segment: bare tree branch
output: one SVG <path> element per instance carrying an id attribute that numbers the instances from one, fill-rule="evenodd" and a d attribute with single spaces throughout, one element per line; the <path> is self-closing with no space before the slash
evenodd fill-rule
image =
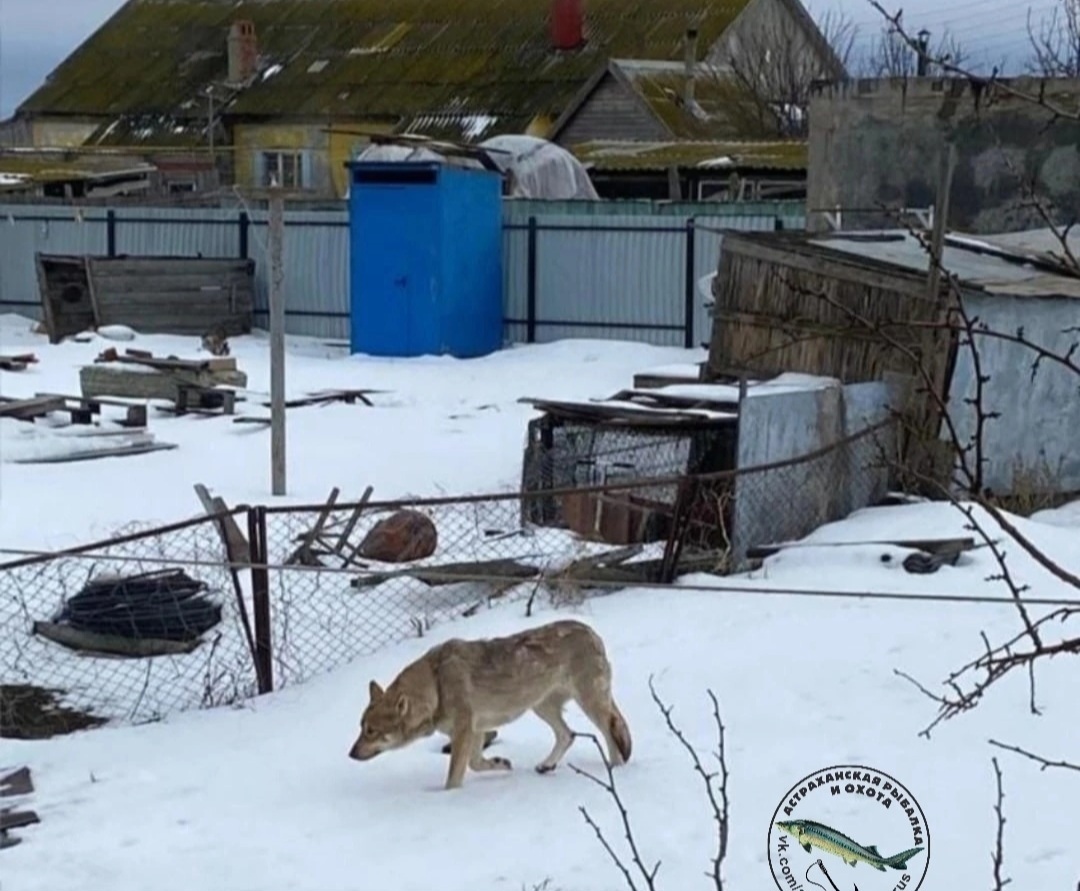
<path id="1" fill-rule="evenodd" d="M 1046 79 L 1041 83 L 1037 93 L 1032 93 L 1016 87 L 999 77 L 997 68 L 988 76 L 980 76 L 965 66 L 940 57 L 930 58 L 930 63 L 936 65 L 942 73 L 964 77 L 981 89 L 993 86 L 1002 93 L 1044 108 L 1053 118 L 1080 121 L 1080 107 L 1067 107 L 1059 102 L 1050 100 L 1046 95 L 1047 87 Z M 871 6 L 889 23 L 894 27 L 897 34 L 912 50 L 920 51 L 918 41 L 905 31 L 901 21 L 901 13 L 890 14 L 878 0 L 868 0 Z"/>
<path id="2" fill-rule="evenodd" d="M 733 49 L 725 67 L 717 71 L 716 77 L 732 79 L 742 95 L 743 102 L 762 129 L 779 138 L 805 137 L 809 131 L 807 114 L 812 87 L 816 81 L 844 79 L 858 32 L 851 17 L 830 10 L 816 21 L 824 44 L 816 46 L 792 18 L 779 18 L 741 35 L 738 47 Z"/>
<path id="3" fill-rule="evenodd" d="M 1065 769 L 1072 771 L 1080 772 L 1080 765 L 1070 762 L 1062 760 L 1056 761 L 1051 761 L 1041 756 L 1032 753 L 1019 747 L 1002 743 L 990 738 L 989 743 L 994 746 L 1020 755 L 1039 764 L 1041 772 L 1051 768 Z"/>
<path id="4" fill-rule="evenodd" d="M 722 866 L 727 853 L 729 830 L 729 820 L 728 773 L 725 750 L 725 730 L 721 717 L 717 698 L 711 688 L 707 692 L 712 704 L 713 718 L 717 733 L 717 748 L 714 754 L 718 763 L 718 771 L 706 771 L 697 752 L 674 723 L 672 718 L 673 706 L 666 706 L 655 690 L 652 675 L 648 682 L 652 699 L 660 711 L 669 730 L 676 738 L 691 758 L 694 770 L 703 781 L 717 828 L 717 851 L 711 862 L 713 867 L 706 875 L 711 878 L 716 891 L 723 891 Z M 714 780 L 719 781 L 714 789 Z"/>
<path id="5" fill-rule="evenodd" d="M 619 813 L 625 839 L 630 850 L 632 862 L 645 884 L 644 888 L 655 891 L 655 879 L 661 864 L 659 859 L 651 869 L 644 866 L 631 825 L 628 811 L 617 788 L 612 766 L 602 745 L 594 734 L 578 733 L 574 736 L 590 739 L 600 755 L 605 768 L 605 778 L 598 777 L 571 764 L 571 770 L 599 786 L 611 797 Z M 592 829 L 612 861 L 622 873 L 630 891 L 637 891 L 637 886 L 629 869 L 611 846 L 603 832 L 584 806 L 580 806 L 579 810 L 586 822 Z"/>
<path id="6" fill-rule="evenodd" d="M 993 866 L 994 884 L 993 891 L 1001 891 L 1012 879 L 1002 877 L 1004 863 L 1003 842 L 1004 828 L 1006 821 L 1003 811 L 1003 801 L 1004 797 L 1001 771 L 996 758 L 992 758 L 995 773 L 997 791 L 996 796 L 995 811 L 997 822 L 997 829 L 995 847 L 993 855 Z"/>
<path id="7" fill-rule="evenodd" d="M 900 27 L 891 20 L 882 25 L 880 32 L 870 43 L 859 64 L 862 73 L 875 77 L 913 77 L 918 73 L 919 58 L 924 52 L 918 40 L 913 43 L 906 39 Z M 968 58 L 968 54 L 958 39 L 946 28 L 934 44 L 928 45 L 925 51 L 928 67 L 932 64 L 940 69 L 940 61 L 946 61 L 955 66 L 961 66 Z M 898 24 L 902 19 L 902 12 L 895 17 Z M 954 73 L 942 68 L 941 73 L 948 75 Z"/>
<path id="8" fill-rule="evenodd" d="M 1032 51 L 1032 58 L 1028 60 L 1026 67 L 1030 73 L 1050 77 L 1073 78 L 1080 77 L 1080 0 L 1059 0 L 1059 5 L 1048 14 L 1041 15 L 1037 26 L 1033 25 L 1032 10 L 1027 11 L 1027 32 Z"/>

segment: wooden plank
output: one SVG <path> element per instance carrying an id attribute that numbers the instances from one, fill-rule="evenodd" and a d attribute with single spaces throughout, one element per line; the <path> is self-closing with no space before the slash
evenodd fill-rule
<path id="1" fill-rule="evenodd" d="M 235 565 L 251 565 L 250 547 L 233 514 L 219 518 L 221 525 L 219 529 L 229 562 Z M 227 509 L 227 505 L 222 498 L 211 496 L 206 486 L 201 484 L 195 484 L 194 489 L 206 513 L 211 516 L 224 513 Z"/>
<path id="2" fill-rule="evenodd" d="M 351 536 L 357 524 L 373 493 L 373 486 L 368 486 L 363 493 L 349 520 L 344 528 L 332 550 L 333 553 L 340 554 Z"/>
<path id="3" fill-rule="evenodd" d="M 180 655 L 192 652 L 202 644 L 200 639 L 188 642 L 149 638 L 132 638 L 86 631 L 57 623 L 34 621 L 31 633 L 45 638 L 69 649 L 82 652 L 99 653 L 136 658 L 165 655 Z"/>
<path id="4" fill-rule="evenodd" d="M 141 275 L 155 274 L 159 271 L 168 274 L 174 271 L 182 271 L 189 274 L 219 275 L 229 272 L 244 274 L 254 271 L 254 263 L 251 259 L 231 258 L 217 258 L 174 256 L 132 256 L 108 257 L 96 256 L 88 259 L 99 275 Z"/>
<path id="5" fill-rule="evenodd" d="M 179 448 L 175 443 L 151 442 L 149 443 L 140 443 L 127 446 L 110 447 L 94 450 L 35 458 L 13 460 L 11 463 L 24 464 L 46 464 L 75 462 L 110 457 L 121 457 Z"/>
<path id="6" fill-rule="evenodd" d="M 63 411 L 67 405 L 63 398 L 51 397 L 40 398 L 17 400 L 0 400 L 0 417 L 7 417 L 24 420 L 34 418 L 53 411 Z"/>
<path id="7" fill-rule="evenodd" d="M 40 823 L 38 815 L 33 811 L 16 811 L 12 809 L 0 810 L 0 832 L 6 832 L 14 828 L 19 828 Z"/>
<path id="8" fill-rule="evenodd" d="M 304 558 L 311 556 L 311 546 L 318 540 L 340 494 L 339 487 L 334 487 L 331 492 L 327 501 L 317 518 L 314 526 L 302 536 L 300 546 L 286 559 L 285 564 L 291 564 L 298 561 L 308 563 Z"/>
<path id="9" fill-rule="evenodd" d="M 880 289 L 894 291 L 922 299 L 925 294 L 925 276 L 902 269 L 887 272 L 874 269 L 854 254 L 850 255 L 818 245 L 809 246 L 795 241 L 772 244 L 731 233 L 725 236 L 723 251 L 819 275 L 823 275 Z"/>
<path id="10" fill-rule="evenodd" d="M 946 555 L 974 549 L 976 545 L 974 538 L 960 537 L 962 538 L 882 540 L 814 543 L 802 541 L 761 545 L 747 548 L 747 559 L 763 559 L 776 554 L 783 550 L 830 547 L 891 546 L 915 550 L 936 555 Z"/>
<path id="11" fill-rule="evenodd" d="M 23 766 L 5 775 L 0 778 L 0 797 L 13 797 L 25 795 L 32 793 L 34 788 L 29 767 Z"/>

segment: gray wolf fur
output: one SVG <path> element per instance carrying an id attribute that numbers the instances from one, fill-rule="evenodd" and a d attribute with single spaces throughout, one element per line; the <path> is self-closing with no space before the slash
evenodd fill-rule
<path id="1" fill-rule="evenodd" d="M 562 714 L 564 705 L 572 699 L 602 734 L 611 765 L 620 766 L 630 759 L 632 743 L 629 727 L 611 694 L 612 672 L 603 641 L 591 627 L 576 620 L 560 620 L 505 637 L 469 640 L 455 638 L 433 647 L 402 670 L 385 690 L 373 679 L 369 685 L 369 702 L 362 715 L 360 732 L 349 752 L 350 759 L 365 761 L 439 732 L 450 736 L 450 760 L 445 789 L 461 787 L 467 769 L 479 772 L 511 769 L 511 762 L 501 757 L 488 758 L 481 754 L 494 737 L 494 730 L 531 711 L 551 727 L 555 737 L 553 748 L 535 769 L 542 774 L 554 770 L 575 739 Z"/>

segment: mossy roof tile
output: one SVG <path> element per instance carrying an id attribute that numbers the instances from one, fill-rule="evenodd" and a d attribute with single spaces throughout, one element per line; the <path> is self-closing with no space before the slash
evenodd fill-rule
<path id="1" fill-rule="evenodd" d="M 357 119 L 393 115 L 406 122 L 422 115 L 490 115 L 497 120 L 489 134 L 513 129 L 509 124 L 539 115 L 557 116 L 608 58 L 679 59 L 685 30 L 696 24 L 703 47 L 715 43 L 750 0 L 586 0 L 586 45 L 582 50 L 561 54 L 551 50 L 548 17 L 551 0 L 302 0 L 131 0 L 70 57 L 19 108 L 26 114 L 205 117 L 204 87 L 227 76 L 227 30 L 234 20 L 249 19 L 254 23 L 262 67 L 281 66 L 235 95 L 225 108 L 228 115 L 254 117 L 335 115 Z"/>
<path id="2" fill-rule="evenodd" d="M 660 171 L 674 166 L 680 168 L 711 167 L 717 171 L 757 169 L 794 172 L 805 171 L 807 164 L 807 143 L 802 141 L 708 141 L 651 142 L 608 141 L 589 142 L 571 146 L 570 151 L 584 164 L 590 165 L 598 171 Z M 715 163 L 720 159 L 731 159 L 731 166 Z"/>

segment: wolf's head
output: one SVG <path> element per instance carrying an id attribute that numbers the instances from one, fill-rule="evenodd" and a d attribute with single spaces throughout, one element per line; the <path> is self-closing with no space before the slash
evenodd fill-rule
<path id="1" fill-rule="evenodd" d="M 418 736 L 411 720 L 409 697 L 404 692 L 384 691 L 373 679 L 369 686 L 370 700 L 362 716 L 360 732 L 349 753 L 349 758 L 362 761 L 370 759 L 383 752 L 402 747 Z"/>

